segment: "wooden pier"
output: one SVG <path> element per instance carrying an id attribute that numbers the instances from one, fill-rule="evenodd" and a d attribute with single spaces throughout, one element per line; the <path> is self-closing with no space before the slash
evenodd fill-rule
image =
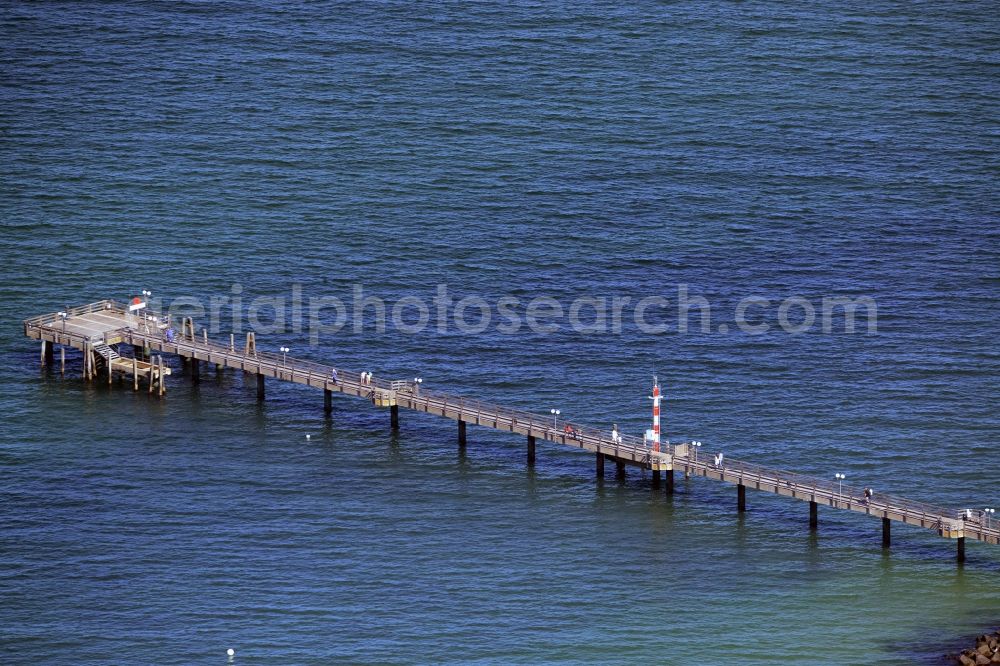
<path id="1" fill-rule="evenodd" d="M 145 378 L 148 392 L 165 393 L 165 378 L 171 374 L 162 357 L 166 354 L 180 356 L 193 378 L 198 376 L 202 362 L 255 374 L 258 400 L 264 400 L 266 379 L 304 384 L 324 391 L 324 410 L 331 412 L 333 392 L 359 397 L 390 411 L 390 428 L 398 429 L 400 407 L 457 421 L 457 446 L 465 447 L 468 423 L 524 436 L 527 465 L 535 465 L 537 441 L 542 440 L 594 453 L 597 475 L 603 478 L 606 460 L 615 463 L 618 478 L 624 477 L 627 465 L 652 471 L 652 483 L 672 495 L 676 472 L 735 484 L 737 511 L 746 510 L 746 487 L 809 502 L 811 530 L 818 527 L 818 506 L 857 512 L 881 519 L 883 546 L 889 547 L 892 521 L 936 531 L 939 536 L 956 540 L 958 561 L 964 561 L 966 538 L 995 545 L 1000 544 L 1000 520 L 990 522 L 980 515 L 879 493 L 869 499 L 855 487 L 728 458 L 718 467 L 713 454 L 687 443 L 665 444 L 655 452 L 640 438 L 622 435 L 615 442 L 610 431 L 567 422 L 555 422 L 551 416 L 523 411 L 445 393 L 426 391 L 417 382 L 384 380 L 354 371 L 257 350 L 254 333 L 248 333 L 240 348 L 232 335 L 227 344 L 212 341 L 204 331 L 199 335 L 188 318 L 171 340 L 162 317 L 152 313 L 131 314 L 124 303 L 107 300 L 25 320 L 25 335 L 42 342 L 42 363 L 53 364 L 55 344 L 83 351 L 85 379 L 105 378 L 110 382 L 115 373 L 132 377 L 134 390 L 139 390 L 139 378 Z M 134 355 L 127 359 L 118 353 L 121 345 L 129 345 Z"/>

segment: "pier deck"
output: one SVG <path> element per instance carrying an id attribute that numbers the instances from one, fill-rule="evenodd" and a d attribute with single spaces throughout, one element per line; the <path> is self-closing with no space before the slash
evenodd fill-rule
<path id="1" fill-rule="evenodd" d="M 259 400 L 264 398 L 265 378 L 307 385 L 324 391 L 326 410 L 331 410 L 330 396 L 335 392 L 366 399 L 390 410 L 392 428 L 398 427 L 398 408 L 423 412 L 457 421 L 459 446 L 465 445 L 467 423 L 526 436 L 528 464 L 534 464 L 537 439 L 596 453 L 598 475 L 603 475 L 605 459 L 613 461 L 622 476 L 626 465 L 652 470 L 654 484 L 659 484 L 663 473 L 667 493 L 673 493 L 675 472 L 736 484 L 739 510 L 744 511 L 746 487 L 810 502 L 810 527 L 816 529 L 818 505 L 861 513 L 882 519 L 882 545 L 889 546 L 890 523 L 894 521 L 936 531 L 939 536 L 958 540 L 958 560 L 964 560 L 965 538 L 1000 545 L 1000 521 L 985 522 L 975 513 L 968 519 L 963 511 L 879 493 L 869 500 L 858 489 L 821 479 L 727 458 L 716 468 L 713 454 L 687 444 L 664 444 L 659 452 L 651 450 L 641 438 L 622 435 L 620 443 L 613 441 L 609 431 L 564 421 L 556 427 L 551 416 L 514 409 L 445 393 L 423 390 L 418 383 L 373 378 L 369 382 L 360 372 L 257 350 L 252 333 L 243 348 L 238 348 L 233 339 L 226 345 L 195 334 L 193 325 L 186 321 L 181 333 L 168 341 L 162 320 L 129 314 L 124 304 L 107 300 L 67 310 L 65 319 L 55 312 L 24 321 L 25 335 L 43 342 L 43 358 L 51 362 L 54 343 L 96 355 L 94 347 L 126 344 L 145 353 L 174 354 L 189 362 L 196 376 L 201 361 L 256 374 Z M 169 373 L 161 358 L 160 366 L 145 362 L 143 376 L 158 377 L 162 393 L 163 377 Z M 110 371 L 128 372 L 141 362 L 130 359 L 112 360 Z"/>

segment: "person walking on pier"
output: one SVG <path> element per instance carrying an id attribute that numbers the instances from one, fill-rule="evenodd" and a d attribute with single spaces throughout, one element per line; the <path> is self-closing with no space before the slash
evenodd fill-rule
<path id="1" fill-rule="evenodd" d="M 335 386 L 340 384 L 339 383 L 339 379 L 338 374 L 336 368 L 333 368 L 331 372 L 331 378 L 332 382 Z"/>

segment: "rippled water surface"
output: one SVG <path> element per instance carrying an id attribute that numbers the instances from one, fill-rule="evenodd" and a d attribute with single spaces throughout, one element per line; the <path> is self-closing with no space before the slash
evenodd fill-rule
<path id="1" fill-rule="evenodd" d="M 729 455 L 828 478 L 842 471 L 852 483 L 947 506 L 1000 507 L 1000 354 L 997 114 L 1000 26 L 993 3 L 675 3 L 629 7 L 603 3 L 69 3 L 3 3 L 0 105 L 0 350 L 0 659 L 5 663 L 227 663 L 226 648 L 236 649 L 235 663 L 929 663 L 1000 620 L 1000 549 L 970 542 L 966 566 L 956 567 L 953 541 L 897 524 L 891 551 L 882 551 L 877 520 L 820 510 L 820 532 L 810 535 L 806 504 L 750 492 L 748 514 L 736 517 L 734 488 L 695 478 L 667 497 L 638 472 L 596 483 L 591 456 L 543 443 L 530 470 L 521 438 L 471 426 L 466 453 L 457 451 L 453 422 L 403 412 L 400 433 L 391 434 L 386 411 L 340 396 L 327 420 L 317 391 L 271 383 L 263 405 L 241 373 L 205 371 L 196 385 L 175 365 L 166 398 L 82 381 L 79 355 L 71 354 L 66 377 L 39 369 L 37 345 L 22 337 L 21 319 L 149 288 L 161 299 L 277 296 L 366 295 L 431 299 L 441 283 L 456 297 L 618 297 L 675 296 L 678 283 L 712 304 L 712 330 L 647 334 L 627 323 L 619 334 L 461 332 L 341 331 L 311 345 L 308 329 L 261 335 L 259 345 L 392 377 L 422 376 L 427 386 L 639 433 L 648 425 L 650 375 L 658 374 L 667 394 L 663 427 L 672 439 L 696 437 Z M 774 319 L 781 298 L 843 296 L 875 298 L 879 331 L 786 334 Z M 749 336 L 732 324 L 736 304 L 748 295 L 772 299 L 768 333 Z"/>

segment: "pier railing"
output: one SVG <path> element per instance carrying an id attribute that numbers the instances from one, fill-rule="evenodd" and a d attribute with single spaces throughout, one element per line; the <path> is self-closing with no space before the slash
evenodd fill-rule
<path id="1" fill-rule="evenodd" d="M 64 310 L 70 317 L 102 312 L 123 316 L 124 327 L 105 334 L 105 341 L 115 339 L 140 347 L 151 347 L 189 357 L 213 361 L 282 379 L 353 393 L 359 396 L 382 394 L 415 409 L 468 422 L 491 423 L 499 429 L 518 430 L 546 440 L 588 448 L 618 459 L 648 465 L 653 462 L 672 462 L 673 468 L 748 486 L 764 486 L 838 507 L 882 516 L 902 516 L 904 522 L 946 530 L 957 530 L 983 541 L 1000 544 L 1000 521 L 982 522 L 977 511 L 966 521 L 964 511 L 908 499 L 880 492 L 869 498 L 865 498 L 864 490 L 837 482 L 726 457 L 716 466 L 717 453 L 684 443 L 681 447 L 664 442 L 660 452 L 654 452 L 643 438 L 624 434 L 615 442 L 610 428 L 602 429 L 566 420 L 553 420 L 552 415 L 507 407 L 477 399 L 424 389 L 414 382 L 373 378 L 369 381 L 357 371 L 267 351 L 250 351 L 210 340 L 205 337 L 176 335 L 169 339 L 159 327 L 129 326 L 128 305 L 114 300 L 104 300 Z M 26 334 L 37 328 L 51 329 L 61 321 L 60 315 L 52 313 L 24 320 Z M 81 335 L 67 332 L 60 335 L 60 342 L 80 343 L 93 341 Z"/>
<path id="2" fill-rule="evenodd" d="M 405 388 L 400 389 L 400 381 L 374 377 L 369 381 L 363 381 L 359 371 L 266 351 L 251 352 L 203 338 L 178 336 L 168 341 L 163 332 L 153 329 L 148 332 L 130 329 L 124 332 L 124 341 L 145 347 L 150 340 L 169 347 L 180 354 L 193 356 L 197 352 L 207 353 L 217 359 L 229 358 L 243 364 L 250 363 L 259 370 L 279 377 L 284 375 L 304 382 L 319 381 L 329 385 L 333 385 L 333 371 L 337 370 L 338 384 L 358 392 L 377 392 L 433 406 L 439 411 L 467 414 L 469 421 L 489 417 L 497 422 L 512 426 L 527 426 L 536 436 L 554 441 L 572 440 L 581 444 L 600 446 L 602 450 L 627 452 L 635 458 L 648 462 L 655 457 L 664 457 L 670 453 L 671 447 L 665 443 L 659 455 L 652 451 L 643 439 L 623 434 L 617 443 L 611 439 L 611 429 L 603 430 L 568 421 L 557 421 L 554 428 L 551 416 L 507 407 L 497 404 L 418 388 L 412 382 L 402 382 Z"/>
<path id="3" fill-rule="evenodd" d="M 701 469 L 711 468 L 724 473 L 728 477 L 737 475 L 740 483 L 746 485 L 760 482 L 802 492 L 807 491 L 818 497 L 849 504 L 889 510 L 928 520 L 946 519 L 961 520 L 961 512 L 947 507 L 910 500 L 889 494 L 878 492 L 870 498 L 865 498 L 864 489 L 798 473 L 763 466 L 745 461 L 724 457 L 721 466 L 714 465 L 715 454 L 700 452 L 695 462 L 689 457 L 679 462 Z"/>
<path id="4" fill-rule="evenodd" d="M 77 316 L 102 311 L 122 313 L 127 312 L 127 307 L 122 303 L 108 299 L 66 309 L 65 311 L 69 317 Z M 59 323 L 61 319 L 56 312 L 31 318 L 24 321 L 25 326 L 43 326 L 54 323 Z"/>
<path id="5" fill-rule="evenodd" d="M 462 420 L 471 421 L 488 419 L 508 427 L 527 426 L 532 433 L 541 438 L 561 442 L 568 440 L 600 447 L 603 451 L 627 453 L 640 460 L 651 461 L 653 453 L 644 438 L 622 434 L 620 444 L 612 441 L 610 428 L 605 430 L 566 420 L 553 420 L 552 415 L 511 408 L 481 400 L 422 388 L 413 383 L 375 377 L 369 382 L 363 382 L 358 371 L 266 351 L 248 355 L 241 350 L 195 337 L 195 339 L 178 340 L 174 343 L 192 352 L 210 350 L 213 355 L 234 355 L 248 359 L 272 373 L 295 375 L 305 380 L 316 379 L 332 384 L 333 370 L 337 371 L 339 383 L 351 388 L 382 392 L 424 404 L 424 410 L 461 415 Z M 946 520 L 961 520 L 962 512 L 946 507 L 911 500 L 881 492 L 866 501 L 863 489 L 812 476 L 769 467 L 725 456 L 720 469 L 714 466 L 715 452 L 708 450 L 697 451 L 689 444 L 686 455 L 674 457 L 674 465 L 706 470 L 712 468 L 724 473 L 727 480 L 734 476 L 742 485 L 752 485 L 759 482 L 813 495 L 819 500 L 828 500 L 857 508 L 868 507 L 875 513 L 886 511 L 904 515 L 911 519 L 939 525 Z M 1000 537 L 1000 529 L 987 529 L 985 525 L 967 524 L 964 529 L 982 530 Z M 667 456 L 676 454 L 676 446 L 664 442 L 660 454 Z M 161 332 L 140 336 L 162 338 Z M 565 433 L 567 425 L 572 434 Z"/>

